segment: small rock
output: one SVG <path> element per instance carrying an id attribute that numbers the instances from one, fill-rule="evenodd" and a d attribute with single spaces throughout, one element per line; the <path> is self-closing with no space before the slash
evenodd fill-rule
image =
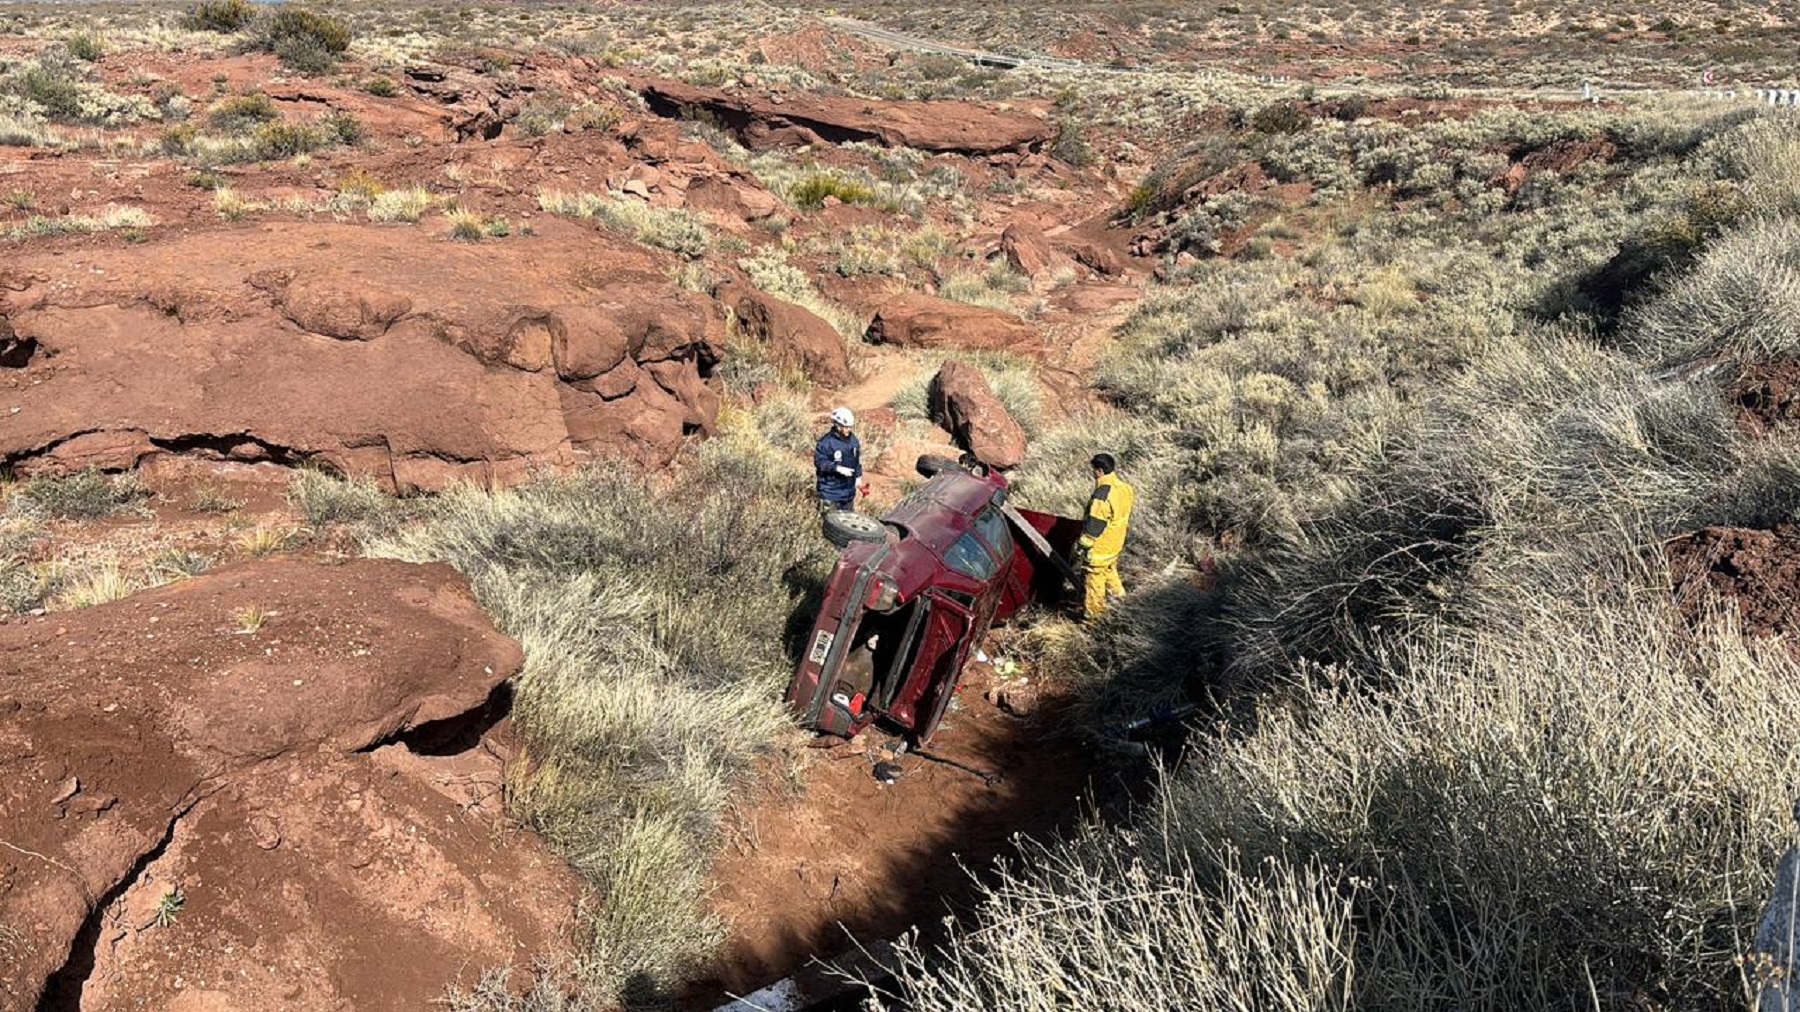
<path id="1" fill-rule="evenodd" d="M 249 826 L 251 837 L 256 846 L 265 851 L 276 849 L 283 840 L 275 821 L 270 816 L 258 814 L 251 819 Z"/>
<path id="2" fill-rule="evenodd" d="M 52 804 L 62 804 L 75 796 L 82 789 L 78 778 L 71 776 L 62 786 L 57 795 L 52 798 Z"/>

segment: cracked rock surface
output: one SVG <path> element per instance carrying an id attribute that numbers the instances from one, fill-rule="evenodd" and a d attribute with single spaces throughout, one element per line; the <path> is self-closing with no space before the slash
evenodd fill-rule
<path id="1" fill-rule="evenodd" d="M 447 567 L 362 559 L 334 567 L 284 559 L 241 564 L 95 608 L 0 623 L 0 920 L 8 952 L 0 964 L 0 1010 L 139 1007 L 229 1009 L 406 1007 L 471 973 L 559 947 L 578 888 L 568 871 L 534 835 L 505 832 L 499 809 L 500 766 L 487 731 L 495 692 L 522 664 L 518 646 L 492 629 L 459 575 Z"/>
<path id="2" fill-rule="evenodd" d="M 158 244 L 27 255 L 6 264 L 0 297 L 0 459 L 24 475 L 130 467 L 160 452 L 200 453 L 226 459 L 292 462 L 313 458 L 398 491 L 437 490 L 459 481 L 511 485 L 535 469 L 567 467 L 588 456 L 623 457 L 649 466 L 667 462 L 688 434 L 712 430 L 719 399 L 707 381 L 723 352 L 724 313 L 713 299 L 677 288 L 645 252 L 568 221 L 545 220 L 539 234 L 500 244 L 461 244 L 415 229 L 295 222 L 176 237 Z"/>

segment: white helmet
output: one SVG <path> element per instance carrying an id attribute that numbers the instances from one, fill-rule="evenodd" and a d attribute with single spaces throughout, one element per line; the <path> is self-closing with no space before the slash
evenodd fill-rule
<path id="1" fill-rule="evenodd" d="M 830 419 L 833 424 L 845 428 L 854 428 L 855 420 L 853 412 L 848 407 L 838 407 L 830 414 Z"/>

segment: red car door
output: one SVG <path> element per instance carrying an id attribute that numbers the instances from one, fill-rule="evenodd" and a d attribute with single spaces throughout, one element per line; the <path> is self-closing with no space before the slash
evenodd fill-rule
<path id="1" fill-rule="evenodd" d="M 938 727 L 955 692 L 970 644 L 974 616 L 966 607 L 944 595 L 934 593 L 922 656 L 934 658 L 927 694 L 917 702 L 920 707 L 929 707 L 927 720 L 915 725 L 917 738 L 922 742 L 928 740 Z"/>

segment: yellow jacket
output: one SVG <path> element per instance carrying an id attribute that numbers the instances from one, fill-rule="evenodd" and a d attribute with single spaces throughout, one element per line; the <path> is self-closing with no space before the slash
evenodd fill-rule
<path id="1" fill-rule="evenodd" d="M 1090 561 L 1105 562 L 1117 558 L 1124 546 L 1135 497 L 1133 487 L 1114 473 L 1101 476 L 1097 481 L 1090 499 L 1080 545 L 1088 551 Z"/>

